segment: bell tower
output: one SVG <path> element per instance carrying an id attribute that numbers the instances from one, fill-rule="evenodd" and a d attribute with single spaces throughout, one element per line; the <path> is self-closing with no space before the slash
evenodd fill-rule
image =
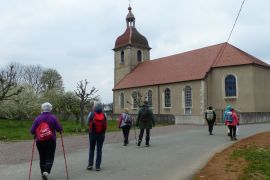
<path id="1" fill-rule="evenodd" d="M 115 42 L 114 53 L 114 86 L 129 73 L 133 70 L 136 66 L 145 61 L 150 60 L 150 50 L 151 48 L 149 47 L 147 39 L 142 35 L 138 32 L 135 26 L 135 17 L 133 13 L 132 14 L 132 9 L 129 5 L 128 9 L 128 13 L 126 17 L 126 29 L 124 33 L 117 38 Z"/>

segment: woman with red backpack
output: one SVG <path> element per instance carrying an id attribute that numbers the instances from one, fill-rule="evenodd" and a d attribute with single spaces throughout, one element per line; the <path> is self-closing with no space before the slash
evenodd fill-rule
<path id="1" fill-rule="evenodd" d="M 102 105 L 99 103 L 94 106 L 94 111 L 89 113 L 87 119 L 89 127 L 89 142 L 90 146 L 89 151 L 89 158 L 88 163 L 87 170 L 92 170 L 94 162 L 94 156 L 95 148 L 97 148 L 96 161 L 95 165 L 96 167 L 96 171 L 100 171 L 101 169 L 100 164 L 101 166 L 102 154 L 102 149 L 105 138 L 105 133 L 107 129 L 107 118 L 104 112 L 103 111 Z"/>
<path id="2" fill-rule="evenodd" d="M 51 113 L 52 109 L 52 105 L 50 103 L 46 102 L 41 105 L 41 111 L 42 111 L 40 115 L 36 117 L 31 128 L 30 132 L 35 136 L 37 149 L 38 149 L 40 160 L 40 167 L 42 178 L 45 180 L 47 179 L 53 165 L 56 146 L 56 131 L 61 133 L 62 132 L 62 128 L 55 115 Z"/>
<path id="3" fill-rule="evenodd" d="M 230 111 L 229 110 L 225 116 L 225 123 L 228 127 L 229 129 L 229 133 L 231 140 L 237 140 L 236 135 L 236 129 L 238 124 L 239 126 L 239 119 L 236 113 L 234 108 L 231 108 Z"/>

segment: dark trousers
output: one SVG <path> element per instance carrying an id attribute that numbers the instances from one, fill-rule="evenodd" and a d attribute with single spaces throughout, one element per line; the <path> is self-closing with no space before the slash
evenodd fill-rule
<path id="1" fill-rule="evenodd" d="M 128 126 L 123 126 L 122 129 L 123 134 L 124 138 L 124 143 L 125 145 L 129 143 L 129 139 L 128 141 L 130 129 L 132 127 Z"/>
<path id="2" fill-rule="evenodd" d="M 209 134 L 212 134 L 214 123 L 214 121 L 207 121 L 208 125 L 208 128 Z"/>
<path id="3" fill-rule="evenodd" d="M 56 142 L 53 140 L 49 140 L 45 141 L 37 141 L 36 145 L 39 153 L 40 161 L 40 167 L 41 173 L 46 172 L 50 173 L 54 160 L 55 151 L 56 147 Z"/>
<path id="4" fill-rule="evenodd" d="M 229 133 L 231 138 L 231 139 L 236 138 L 236 126 L 233 126 L 229 125 L 228 127 L 230 131 Z"/>
<path id="5" fill-rule="evenodd" d="M 93 166 L 94 157 L 95 147 L 97 147 L 96 160 L 96 164 L 95 162 L 96 168 L 100 168 L 100 166 L 102 159 L 102 150 L 103 144 L 105 137 L 105 133 L 98 134 L 94 133 L 89 133 L 90 148 L 89 149 L 89 157 L 88 164 L 89 166 Z"/>
<path id="6" fill-rule="evenodd" d="M 148 145 L 149 145 L 150 137 L 150 129 L 146 129 L 146 133 L 145 144 Z M 139 141 L 140 142 L 141 142 L 143 137 L 144 131 L 143 127 L 141 130 L 140 128 Z"/>

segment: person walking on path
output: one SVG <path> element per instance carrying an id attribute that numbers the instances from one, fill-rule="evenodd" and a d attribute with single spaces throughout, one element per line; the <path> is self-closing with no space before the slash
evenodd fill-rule
<path id="1" fill-rule="evenodd" d="M 236 135 L 236 126 L 239 125 L 239 120 L 237 115 L 234 109 L 232 108 L 231 107 L 231 111 L 228 111 L 225 117 L 225 123 L 228 127 L 230 132 L 229 132 L 231 140 L 237 140 Z"/>
<path id="2" fill-rule="evenodd" d="M 56 145 L 56 131 L 62 133 L 62 128 L 55 115 L 51 113 L 52 109 L 52 105 L 50 103 L 46 102 L 41 105 L 41 107 L 42 113 L 38 116 L 35 119 L 30 130 L 30 133 L 34 135 L 36 140 L 36 145 L 39 153 L 40 161 L 40 167 L 42 178 L 46 180 L 51 171 L 51 169 L 53 165 L 55 153 Z"/>
<path id="3" fill-rule="evenodd" d="M 209 135 L 213 135 L 213 127 L 216 120 L 216 114 L 212 107 L 213 106 L 209 106 L 205 113 L 205 118 L 208 124 L 208 127 Z"/>
<path id="4" fill-rule="evenodd" d="M 89 129 L 89 145 L 90 143 L 89 152 L 89 156 L 87 169 L 91 171 L 93 167 L 95 148 L 97 149 L 96 152 L 96 161 L 95 165 L 96 167 L 96 171 L 100 171 L 101 170 L 102 152 L 103 145 L 105 138 L 105 133 L 107 129 L 108 124 L 107 123 L 107 118 L 104 112 L 103 111 L 102 105 L 99 103 L 94 106 L 94 111 L 89 113 L 88 117 L 89 117 L 88 121 Z"/>
<path id="5" fill-rule="evenodd" d="M 151 145 L 149 144 L 150 138 L 150 129 L 155 126 L 155 119 L 152 111 L 148 106 L 148 101 L 144 101 L 144 105 L 141 108 L 138 113 L 137 119 L 136 126 L 139 126 L 140 130 L 139 138 L 138 140 L 138 144 L 136 145 L 140 146 L 141 144 L 144 132 L 145 129 L 146 131 L 146 132 L 145 144 L 147 147 Z"/>
<path id="6" fill-rule="evenodd" d="M 226 125 L 225 120 L 226 122 L 226 116 L 228 112 L 231 112 L 231 105 L 227 105 L 224 111 L 223 116 L 223 121 Z M 230 131 L 228 127 L 227 131 L 227 135 L 230 136 Z"/>
<path id="7" fill-rule="evenodd" d="M 129 109 L 127 108 L 125 108 L 125 112 L 124 112 L 119 116 L 118 121 L 118 127 L 122 129 L 124 140 L 124 144 L 122 145 L 126 146 L 129 142 L 129 133 L 133 123 L 133 118 L 129 113 Z"/>

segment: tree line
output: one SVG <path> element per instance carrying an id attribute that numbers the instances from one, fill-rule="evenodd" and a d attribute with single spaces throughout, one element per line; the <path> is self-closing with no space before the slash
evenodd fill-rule
<path id="1" fill-rule="evenodd" d="M 39 65 L 24 65 L 14 62 L 0 68 L 0 119 L 15 119 L 22 120 L 33 119 L 36 115 L 40 113 L 40 105 L 44 102 L 49 102 L 53 104 L 53 111 L 62 119 L 74 119 L 84 127 L 84 117 L 85 115 L 93 105 L 93 101 L 100 101 L 99 97 L 97 94 L 98 90 L 93 86 L 88 90 L 89 82 L 85 79 L 78 82 L 76 90 L 70 91 L 65 91 L 62 77 L 56 69 L 50 68 L 44 68 Z"/>

